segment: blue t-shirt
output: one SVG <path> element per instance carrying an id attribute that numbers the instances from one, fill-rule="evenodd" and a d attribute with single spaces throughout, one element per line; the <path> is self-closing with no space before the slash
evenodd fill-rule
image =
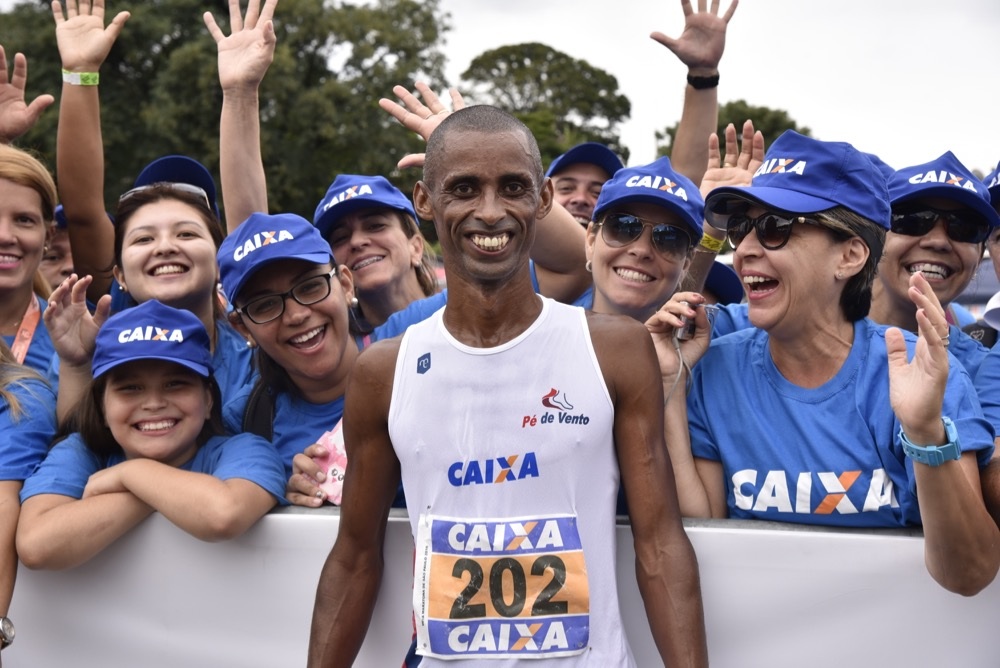
<path id="1" fill-rule="evenodd" d="M 252 384 L 255 374 L 253 367 L 253 350 L 248 346 L 246 341 L 227 321 L 219 319 L 216 323 L 216 341 L 213 356 L 214 377 L 219 387 L 224 404 L 236 396 L 246 387 Z"/>
<path id="2" fill-rule="evenodd" d="M 281 393 L 275 398 L 272 442 L 283 464 L 286 482 L 292 475 L 292 458 L 310 445 L 316 443 L 320 436 L 334 427 L 343 415 L 344 401 L 343 396 L 324 404 L 316 404 L 294 397 L 287 393 Z M 231 401 L 227 403 L 223 410 L 224 423 L 228 431 L 235 433 L 243 431 L 242 423 L 248 400 L 253 388 L 249 385 Z"/>
<path id="3" fill-rule="evenodd" d="M 987 356 L 989 352 L 987 348 L 967 334 L 957 325 L 949 325 L 949 352 L 959 361 L 973 379 L 976 376 L 983 361 Z"/>
<path id="4" fill-rule="evenodd" d="M 992 426 L 996 435 L 1000 435 L 1000 344 L 990 349 L 980 366 L 974 380 L 974 384 L 985 416 Z"/>
<path id="5" fill-rule="evenodd" d="M 57 356 L 42 316 L 47 307 L 47 301 L 36 295 L 34 296 L 38 302 L 41 312 L 36 328 L 24 359 L 23 364 L 35 370 L 48 380 L 53 387 L 57 387 L 58 379 L 56 368 L 52 366 L 53 358 Z M 4 335 L 4 339 L 9 347 L 13 347 L 15 336 Z"/>
<path id="6" fill-rule="evenodd" d="M 715 338 L 753 327 L 749 319 L 748 304 L 743 303 L 721 306 L 717 311 L 712 334 L 714 339 Z"/>
<path id="7" fill-rule="evenodd" d="M 45 382 L 32 379 L 26 379 L 10 385 L 6 388 L 18 401 L 21 411 L 18 419 L 14 420 L 8 402 L 0 402 L 0 480 L 22 481 L 28 478 L 45 456 L 56 431 L 56 397 L 52 388 Z"/>
<path id="8" fill-rule="evenodd" d="M 425 320 L 446 305 L 447 297 L 447 289 L 420 300 L 412 302 L 405 308 L 392 314 L 383 324 L 376 327 L 369 337 L 369 343 L 401 335 L 411 325 Z M 359 350 L 365 347 L 359 340 Z"/>
<path id="9" fill-rule="evenodd" d="M 883 327 L 865 319 L 856 322 L 854 345 L 837 375 L 818 388 L 806 389 L 788 382 L 771 361 L 767 332 L 752 328 L 713 340 L 707 353 L 693 370 L 688 410 L 693 455 L 722 463 L 729 517 L 855 527 L 883 527 L 921 525 L 912 462 L 905 456 L 899 438 L 900 426 L 889 403 L 888 362 Z M 955 421 L 962 451 L 976 451 L 981 466 L 993 452 L 993 435 L 965 369 L 952 358 L 942 413 Z M 916 336 L 903 332 L 912 357 Z"/>
<path id="10" fill-rule="evenodd" d="M 273 446 L 265 440 L 252 434 L 241 434 L 234 436 L 216 436 L 209 439 L 196 453 L 193 458 L 179 468 L 187 471 L 210 474 L 221 480 L 244 479 L 256 484 L 274 496 L 280 504 L 287 504 L 284 497 L 286 481 L 283 465 Z M 78 499 L 82 498 L 84 489 L 91 475 L 126 460 L 122 454 L 113 455 L 105 462 L 87 448 L 80 434 L 74 433 L 54 446 L 45 459 L 25 482 L 20 495 L 22 502 L 37 494 L 57 494 Z"/>

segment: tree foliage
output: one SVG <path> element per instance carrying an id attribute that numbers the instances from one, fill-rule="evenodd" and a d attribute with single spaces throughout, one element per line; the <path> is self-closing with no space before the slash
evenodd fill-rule
<path id="1" fill-rule="evenodd" d="M 379 97 L 390 96 L 393 84 L 411 85 L 417 78 L 443 88 L 442 37 L 450 26 L 438 0 L 377 0 L 355 4 L 320 2 L 313 0 L 282 0 L 274 20 L 278 43 L 274 61 L 261 87 L 261 141 L 272 210 L 297 212 L 309 219 L 333 178 L 340 173 L 383 174 L 408 193 L 419 173 L 399 174 L 394 164 L 406 153 L 421 151 L 423 143 L 377 107 Z M 109 1 L 108 16 L 127 7 L 132 15 L 101 70 L 102 125 L 106 158 L 106 201 L 113 204 L 146 163 L 164 154 L 181 153 L 197 158 L 218 176 L 219 120 L 222 99 L 217 77 L 216 46 L 200 19 L 205 10 L 213 12 L 228 35 L 228 0 L 145 0 L 127 5 Z M 29 2 L 0 15 L 0 42 L 11 57 L 17 50 L 26 54 L 29 62 L 29 97 L 48 91 L 59 96 L 60 66 L 49 2 Z M 18 145 L 36 149 L 53 168 L 58 111 L 52 108 Z"/>
<path id="2" fill-rule="evenodd" d="M 783 110 L 751 105 L 744 100 L 736 100 L 720 106 L 717 132 L 721 139 L 728 124 L 733 123 L 737 129 L 738 135 L 747 118 L 753 121 L 755 129 L 762 132 L 767 145 L 785 131 L 791 129 L 807 136 L 812 136 L 809 127 L 800 126 Z M 679 123 L 656 132 L 658 157 L 669 156 Z"/>
<path id="3" fill-rule="evenodd" d="M 540 43 L 526 43 L 489 50 L 476 57 L 461 76 L 470 102 L 492 104 L 513 113 L 532 130 L 539 144 L 544 162 L 548 162 L 574 145 L 586 141 L 601 141 L 627 159 L 627 149 L 621 145 L 618 126 L 630 116 L 630 102 L 618 89 L 617 79 L 608 72 Z"/>

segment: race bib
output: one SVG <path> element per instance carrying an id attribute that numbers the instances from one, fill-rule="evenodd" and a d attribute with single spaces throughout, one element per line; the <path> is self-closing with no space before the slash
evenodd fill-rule
<path id="1" fill-rule="evenodd" d="M 589 646 L 589 582 L 576 517 L 563 515 L 497 519 L 461 519 L 422 515 L 418 524 L 414 587 L 414 608 L 417 625 L 417 654 L 445 659 L 476 658 L 547 658 L 580 654 Z"/>

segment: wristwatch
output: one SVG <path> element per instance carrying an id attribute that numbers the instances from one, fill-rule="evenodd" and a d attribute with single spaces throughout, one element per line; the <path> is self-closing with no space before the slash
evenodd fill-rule
<path id="1" fill-rule="evenodd" d="M 905 454 L 913 460 L 934 467 L 938 466 L 947 461 L 960 459 L 961 452 L 957 430 L 952 420 L 946 416 L 942 418 L 947 441 L 944 445 L 936 446 L 924 446 L 913 444 L 906 436 L 901 427 L 899 435 Z"/>
<path id="2" fill-rule="evenodd" d="M 0 616 L 0 649 L 4 649 L 13 643 L 15 636 L 15 628 L 13 623 L 9 617 L 4 616 Z"/>

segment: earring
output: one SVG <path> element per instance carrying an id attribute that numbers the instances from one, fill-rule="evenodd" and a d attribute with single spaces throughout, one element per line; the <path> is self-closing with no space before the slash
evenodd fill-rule
<path id="1" fill-rule="evenodd" d="M 592 261 L 588 260 L 587 260 L 585 264 L 585 269 L 588 273 L 592 273 Z"/>
<path id="2" fill-rule="evenodd" d="M 247 347 L 251 349 L 255 348 L 256 345 L 254 341 L 250 340 L 247 340 L 246 343 Z"/>
<path id="3" fill-rule="evenodd" d="M 837 280 L 841 280 L 843 279 L 843 275 L 842 272 L 838 271 L 836 274 L 836 276 Z"/>
<path id="4" fill-rule="evenodd" d="M 350 301 L 350 307 L 353 308 L 357 308 L 359 304 L 359 299 L 355 296 L 353 296 Z"/>
<path id="5" fill-rule="evenodd" d="M 123 292 L 125 291 L 125 286 L 119 283 L 118 285 L 118 289 Z"/>

